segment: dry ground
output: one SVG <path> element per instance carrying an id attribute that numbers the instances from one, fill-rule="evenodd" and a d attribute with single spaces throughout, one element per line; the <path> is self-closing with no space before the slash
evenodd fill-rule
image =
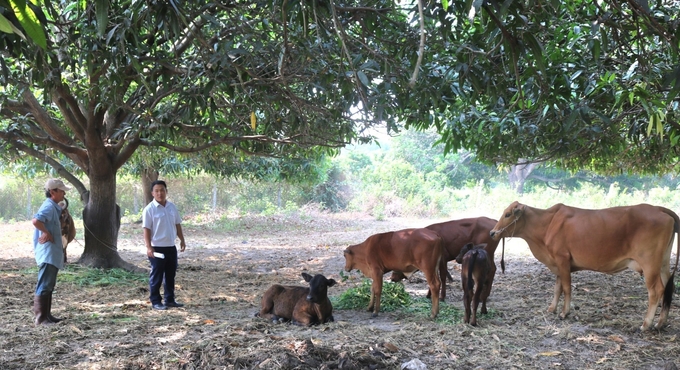
<path id="1" fill-rule="evenodd" d="M 186 253 L 180 254 L 177 297 L 186 307 L 162 312 L 150 310 L 146 282 L 97 288 L 58 280 L 53 313 L 67 320 L 51 327 L 33 327 L 30 309 L 36 277 L 30 239 L 32 228 L 29 222 L 0 225 L 2 256 L 0 260 L 0 306 L 2 314 L 0 329 L 0 369 L 399 369 L 402 364 L 417 358 L 430 369 L 670 369 L 680 364 L 680 297 L 676 294 L 670 315 L 670 325 L 661 331 L 639 332 L 647 297 L 642 279 L 630 270 L 613 276 L 582 271 L 573 275 L 574 297 L 571 316 L 564 320 L 546 312 L 555 277 L 531 256 L 521 239 L 509 240 L 506 250 L 507 273 L 497 275 L 489 305 L 492 315 L 481 317 L 479 327 L 430 321 L 426 314 L 382 313 L 374 320 L 366 310 L 335 310 L 336 322 L 310 328 L 278 324 L 255 318 L 262 292 L 273 283 L 302 284 L 299 272 L 322 273 L 339 281 L 344 262 L 342 249 L 378 232 L 425 225 L 439 220 L 393 219 L 381 222 L 364 216 L 348 214 L 277 218 L 247 218 L 229 221 L 229 227 L 201 226 L 197 219 L 187 221 L 184 228 L 188 246 Z M 148 269 L 139 224 L 123 224 L 118 248 L 122 256 L 130 262 Z M 454 262 L 448 264 L 455 281 L 449 287 L 447 304 L 463 308 L 458 272 Z M 351 278 L 329 289 L 329 294 L 336 296 L 361 282 L 359 273 L 351 273 Z M 405 284 L 413 296 L 425 296 L 426 286 L 421 274 Z M 73 242 L 69 248 L 69 260 L 76 261 L 83 247 Z"/>

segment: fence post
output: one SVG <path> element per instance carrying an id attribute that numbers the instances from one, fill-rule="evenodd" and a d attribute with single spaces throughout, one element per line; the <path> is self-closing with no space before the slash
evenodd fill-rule
<path id="1" fill-rule="evenodd" d="M 217 208 L 217 184 L 215 183 L 213 183 L 212 202 L 212 212 L 215 213 Z"/>

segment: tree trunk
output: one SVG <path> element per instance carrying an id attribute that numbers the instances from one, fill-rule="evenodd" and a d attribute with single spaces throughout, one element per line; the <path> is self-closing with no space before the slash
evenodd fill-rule
<path id="1" fill-rule="evenodd" d="M 143 169 L 141 174 L 142 180 L 142 185 L 144 198 L 144 202 L 142 207 L 144 207 L 153 200 L 153 196 L 151 194 L 151 184 L 159 178 L 159 173 L 156 169 L 150 168 Z"/>
<path id="2" fill-rule="evenodd" d="M 85 243 L 85 249 L 77 263 L 86 266 L 101 268 L 120 268 L 135 272 L 144 272 L 145 270 L 123 260 L 118 253 L 117 243 L 120 226 L 120 209 L 116 202 L 116 176 L 114 170 L 109 176 L 101 177 L 90 176 L 90 195 L 83 211 L 83 219 Z"/>
<path id="3" fill-rule="evenodd" d="M 512 166 L 510 172 L 508 176 L 509 182 L 513 190 L 515 190 L 519 195 L 523 194 L 525 181 L 533 171 L 538 165 L 537 163 L 520 163 Z"/>

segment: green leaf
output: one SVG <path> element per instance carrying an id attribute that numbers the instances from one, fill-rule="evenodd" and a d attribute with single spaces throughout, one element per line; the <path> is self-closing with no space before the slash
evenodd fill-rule
<path id="1" fill-rule="evenodd" d="M 99 37 L 103 37 L 106 32 L 107 24 L 108 26 L 108 22 L 109 0 L 97 0 L 95 5 L 96 9 L 97 33 Z"/>
<path id="2" fill-rule="evenodd" d="M 545 75 L 545 71 L 546 67 L 545 60 L 543 54 L 543 47 L 538 41 L 532 33 L 524 33 L 524 40 L 533 54 L 533 58 L 542 74 Z"/>
<path id="3" fill-rule="evenodd" d="M 357 75 L 359 79 L 363 85 L 368 87 L 369 85 L 369 80 L 365 73 L 363 71 L 359 71 L 358 70 Z"/>
<path id="4" fill-rule="evenodd" d="M 445 12 L 446 11 L 448 10 L 449 4 L 448 0 L 442 0 L 442 8 L 443 8 Z"/>
<path id="5" fill-rule="evenodd" d="M 13 28 L 11 22 L 1 14 L 0 15 L 0 30 L 1 32 L 10 33 L 14 33 Z"/>
<path id="6" fill-rule="evenodd" d="M 23 0 L 9 0 L 11 6 L 16 16 L 27 35 L 32 41 L 43 49 L 47 49 L 46 35 L 35 14 L 32 9 L 26 6 L 26 2 Z"/>

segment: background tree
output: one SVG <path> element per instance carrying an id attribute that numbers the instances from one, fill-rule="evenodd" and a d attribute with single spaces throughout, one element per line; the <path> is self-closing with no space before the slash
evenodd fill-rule
<path id="1" fill-rule="evenodd" d="M 3 88 L 0 92 L 1 115 L 0 138 L 7 147 L 44 161 L 75 186 L 84 203 L 85 250 L 79 262 L 91 266 L 133 268 L 119 258 L 116 247 L 120 216 L 116 203 L 116 175 L 140 147 L 155 147 L 182 153 L 197 152 L 220 146 L 220 156 L 236 161 L 258 155 L 303 158 L 326 154 L 352 141 L 369 140 L 362 131 L 381 121 L 395 125 L 394 106 L 387 104 L 397 89 L 406 89 L 411 57 L 415 58 L 416 34 L 409 34 L 404 14 L 392 8 L 338 7 L 327 3 L 261 2 L 218 4 L 207 2 L 160 2 L 112 1 L 45 3 L 44 9 L 20 0 L 0 0 L 1 23 L 12 27 L 0 35 Z M 390 31 L 405 35 L 380 48 L 385 36 L 383 23 L 392 24 Z M 380 90 L 368 85 L 375 80 L 382 80 Z"/>

